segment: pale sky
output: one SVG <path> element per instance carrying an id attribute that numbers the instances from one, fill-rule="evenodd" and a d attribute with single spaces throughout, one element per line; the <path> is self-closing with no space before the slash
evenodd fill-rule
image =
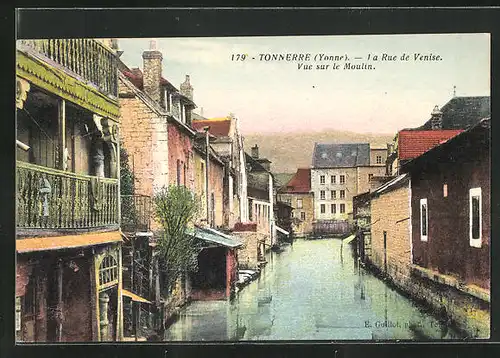
<path id="1" fill-rule="evenodd" d="M 186 74 L 190 75 L 191 83 L 194 88 L 194 100 L 198 107 L 195 112 L 199 113 L 202 107 L 204 117 L 222 117 L 232 112 L 238 117 L 243 134 L 270 132 L 316 131 L 328 129 L 368 133 L 394 133 L 402 128 L 419 126 L 426 121 L 435 105 L 442 106 L 452 98 L 454 85 L 458 96 L 490 96 L 490 34 L 441 34 L 435 35 L 292 36 L 281 37 L 156 38 L 157 47 L 163 54 L 163 76 L 179 88 Z M 336 55 L 348 55 L 350 63 L 371 63 L 374 70 L 298 70 L 298 61 L 259 62 L 259 53 L 302 53 Z M 121 58 L 129 67 L 142 67 L 142 51 L 149 48 L 150 38 L 136 39 L 118 39 L 119 46 L 124 52 Z M 442 61 L 414 62 L 414 53 L 440 55 Z M 245 61 L 231 61 L 231 55 L 240 53 L 250 55 Z M 380 57 L 384 53 L 397 56 L 397 62 L 381 61 Z M 368 54 L 380 56 L 378 62 L 367 61 Z M 399 60 L 403 52 L 411 56 L 407 63 Z M 331 69 L 333 62 L 315 62 L 311 60 L 306 64 L 330 64 Z M 336 61 L 343 68 L 345 61 Z"/>

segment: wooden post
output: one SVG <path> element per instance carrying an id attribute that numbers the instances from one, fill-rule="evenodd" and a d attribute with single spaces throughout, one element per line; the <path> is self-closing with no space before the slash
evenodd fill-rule
<path id="1" fill-rule="evenodd" d="M 66 147 L 66 140 L 65 136 L 66 128 L 66 108 L 64 99 L 59 99 L 58 102 L 58 146 L 57 157 L 58 163 L 57 168 L 63 170 L 64 168 L 64 162 L 66 158 L 64 158 L 64 150 Z"/>
<path id="2" fill-rule="evenodd" d="M 57 341 L 60 342 L 62 341 L 62 324 L 63 292 L 63 262 L 60 258 L 58 261 L 57 273 L 58 289 L 57 318 Z"/>
<path id="3" fill-rule="evenodd" d="M 385 231 L 383 231 L 383 236 L 384 240 L 383 244 L 384 248 L 384 273 L 387 273 L 387 232 Z"/>
<path id="4" fill-rule="evenodd" d="M 206 155 L 205 174 L 205 178 L 206 184 L 205 182 L 206 202 L 206 206 L 207 214 L 206 212 L 207 225 L 211 226 L 210 223 L 210 217 L 209 190 L 209 130 L 210 126 L 208 126 L 204 128 L 205 132 L 206 146 Z"/>
<path id="5" fill-rule="evenodd" d="M 133 321 L 133 327 L 135 339 L 135 341 L 138 341 L 138 337 L 139 329 L 138 331 L 139 323 L 139 314 L 138 309 L 139 303 L 134 301 L 132 301 L 132 305 Z"/>

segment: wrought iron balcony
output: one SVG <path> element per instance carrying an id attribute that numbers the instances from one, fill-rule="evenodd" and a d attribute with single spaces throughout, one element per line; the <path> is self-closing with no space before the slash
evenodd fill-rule
<path id="1" fill-rule="evenodd" d="M 42 39 L 38 40 L 18 40 L 18 48 L 28 50 L 42 56 L 42 59 L 48 60 L 74 73 L 82 80 L 90 84 L 104 94 L 111 95 L 117 98 L 117 59 L 114 53 L 109 49 L 98 41 L 91 39 Z"/>
<path id="2" fill-rule="evenodd" d="M 121 228 L 123 232 L 145 232 L 150 230 L 151 210 L 151 200 L 150 196 L 142 195 L 121 195 Z"/>
<path id="3" fill-rule="evenodd" d="M 74 230 L 81 229 L 102 228 L 119 225 L 119 206 L 118 179 L 100 178 L 86 175 L 82 175 L 23 162 L 17 160 L 17 230 L 28 229 L 51 229 L 55 231 L 63 229 Z"/>

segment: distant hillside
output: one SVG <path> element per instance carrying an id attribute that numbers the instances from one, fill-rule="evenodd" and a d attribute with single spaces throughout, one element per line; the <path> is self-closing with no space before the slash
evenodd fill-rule
<path id="1" fill-rule="evenodd" d="M 259 147 L 259 156 L 267 158 L 272 161 L 271 167 L 271 171 L 275 173 L 294 173 L 298 167 L 310 167 L 315 142 L 326 143 L 369 143 L 375 146 L 384 146 L 393 140 L 395 134 L 371 134 L 337 131 L 314 132 L 257 134 L 252 134 L 244 135 L 244 144 L 246 152 L 251 154 L 251 147 L 257 144 Z"/>

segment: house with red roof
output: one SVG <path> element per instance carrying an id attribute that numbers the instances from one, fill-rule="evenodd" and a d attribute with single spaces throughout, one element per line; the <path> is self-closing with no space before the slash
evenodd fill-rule
<path id="1" fill-rule="evenodd" d="M 311 188 L 311 168 L 299 168 L 292 178 L 283 186 L 278 189 L 277 198 L 278 202 L 284 202 L 288 204 L 293 208 L 292 213 L 292 228 L 293 232 L 296 237 L 305 237 L 312 233 L 312 225 L 314 214 L 314 197 Z"/>
<path id="2" fill-rule="evenodd" d="M 489 96 L 454 97 L 442 107 L 435 106 L 428 120 L 421 127 L 409 129 L 404 129 L 398 132 L 394 139 L 393 143 L 388 144 L 389 154 L 386 164 L 387 175 L 391 176 L 395 176 L 399 174 L 401 165 L 410 160 L 415 158 L 434 147 L 445 142 L 465 130 L 479 123 L 480 120 L 491 115 L 490 100 Z"/>
<path id="3" fill-rule="evenodd" d="M 425 125 L 417 129 L 408 129 L 398 132 L 387 162 L 388 181 L 371 191 L 360 207 L 369 211 L 368 225 L 360 230 L 359 251 L 368 264 L 394 283 L 400 289 L 425 302 L 435 310 L 440 312 L 472 337 L 489 338 L 490 240 L 489 212 L 490 208 L 490 118 L 477 121 L 477 109 L 485 109 L 480 106 L 473 106 L 469 111 L 461 107 L 460 111 L 453 112 L 449 103 L 446 110 L 449 116 L 455 113 L 464 114 L 459 116 L 463 128 L 452 127 L 453 121 L 448 117 L 445 122 L 443 112 L 436 107 Z M 475 104 L 479 101 L 467 101 Z M 448 128 L 443 128 L 444 122 Z"/>
<path id="4" fill-rule="evenodd" d="M 174 314 L 175 308 L 185 304 L 193 292 L 201 287 L 191 286 L 192 277 L 186 273 L 177 281 L 177 285 L 170 292 L 165 283 L 165 274 L 152 259 L 156 241 L 162 234 L 162 227 L 155 221 L 151 210 L 152 204 L 151 199 L 159 188 L 171 186 L 184 186 L 194 193 L 200 191 L 200 182 L 205 193 L 205 208 L 204 222 L 197 222 L 204 227 L 218 228 L 223 225 L 223 203 L 222 195 L 224 182 L 225 164 L 210 145 L 203 147 L 204 139 L 192 124 L 192 110 L 197 107 L 193 101 L 193 88 L 188 74 L 178 89 L 162 76 L 162 54 L 152 41 L 150 49 L 143 52 L 143 69 L 130 68 L 120 61 L 118 77 L 122 144 L 128 157 L 128 166 L 132 172 L 134 187 L 128 195 L 122 197 L 122 202 L 128 202 L 124 207 L 130 208 L 132 218 L 143 217 L 148 225 L 139 227 L 134 220 L 127 227 L 123 226 L 127 240 L 124 251 L 124 260 L 128 269 L 124 275 L 128 277 L 127 283 L 134 284 L 131 290 L 143 287 L 154 289 L 146 290 L 149 300 L 158 304 L 157 312 L 163 312 L 162 316 L 165 321 Z M 236 241 L 216 234 L 218 241 L 214 242 L 214 236 L 202 230 L 195 236 L 203 242 L 205 252 L 197 257 L 203 262 L 206 253 L 218 263 L 212 267 L 200 265 L 198 274 L 214 277 L 214 281 L 205 282 L 204 289 L 213 284 L 225 296 L 228 292 L 225 287 L 226 283 L 231 286 L 234 278 Z M 203 168 L 196 157 L 204 157 L 209 152 L 209 161 Z M 138 262 L 136 257 L 146 257 L 148 261 Z M 199 176 L 209 178 L 202 183 L 197 180 Z M 220 268 L 228 266 L 228 273 Z M 154 275 L 148 275 L 151 269 Z"/>
<path id="5" fill-rule="evenodd" d="M 199 115 L 192 121 L 192 127 L 196 130 L 198 134 L 203 134 L 206 128 L 210 138 L 210 146 L 226 165 L 226 169 L 224 177 L 224 191 L 223 200 L 224 226 L 232 229 L 237 222 L 248 222 L 247 175 L 246 164 L 243 142 L 243 137 L 239 130 L 238 119 L 235 115 L 231 114 L 225 117 L 215 118 L 206 118 Z"/>

